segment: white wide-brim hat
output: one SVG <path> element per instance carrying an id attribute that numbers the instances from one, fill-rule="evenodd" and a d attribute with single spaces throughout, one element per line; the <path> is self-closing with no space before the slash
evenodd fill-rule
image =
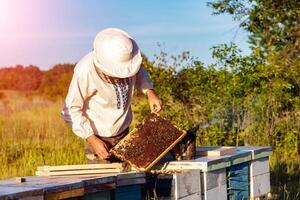
<path id="1" fill-rule="evenodd" d="M 138 46 L 134 40 L 125 31 L 115 28 L 109 28 L 101 31 L 96 35 L 94 42 L 93 58 L 95 66 L 99 68 L 104 74 L 114 77 L 121 78 L 125 78 L 133 76 L 139 71 L 142 62 L 142 58 L 140 50 Z"/>

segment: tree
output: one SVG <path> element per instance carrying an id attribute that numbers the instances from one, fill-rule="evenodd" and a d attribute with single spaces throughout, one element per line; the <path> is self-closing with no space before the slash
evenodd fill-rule
<path id="1" fill-rule="evenodd" d="M 288 63 L 293 63 L 299 57 L 300 53 L 300 0 L 280 0 L 276 1 L 272 0 L 218 0 L 207 3 L 208 5 L 214 9 L 214 14 L 222 14 L 226 13 L 232 15 L 234 20 L 239 21 L 241 27 L 250 33 L 249 40 L 254 53 L 255 53 L 264 59 L 275 52 L 282 57 L 286 58 Z"/>
<path id="2" fill-rule="evenodd" d="M 222 45 L 214 49 L 214 55 L 222 66 L 231 69 L 227 72 L 232 76 L 226 85 L 228 93 L 225 95 L 226 99 L 231 99 L 232 103 L 229 100 L 225 105 L 232 110 L 236 110 L 233 123 L 237 126 L 230 126 L 237 130 L 235 134 L 228 134 L 236 139 L 236 144 L 242 144 L 238 141 L 251 145 L 269 145 L 273 146 L 274 154 L 272 158 L 272 171 L 271 180 L 276 184 L 276 188 L 281 194 L 287 192 L 291 199 L 297 199 L 299 196 L 299 146 L 300 128 L 298 124 L 300 109 L 300 1 L 296 0 L 219 0 L 210 2 L 207 4 L 214 9 L 214 14 L 229 14 L 233 16 L 233 19 L 240 22 L 240 26 L 249 32 L 249 42 L 253 51 L 250 56 L 242 57 L 238 54 L 233 54 L 232 49 L 233 45 Z M 225 120 L 229 118 L 225 116 Z"/>
<path id="3" fill-rule="evenodd" d="M 18 65 L 14 67 L 2 68 L 0 70 L 0 89 L 14 90 L 27 91 L 32 90 L 36 90 L 38 89 L 41 82 L 43 76 L 43 72 L 39 70 L 39 68 L 35 66 L 29 65 L 31 66 L 24 67 L 20 65 Z"/>
<path id="4" fill-rule="evenodd" d="M 72 64 L 58 64 L 49 70 L 45 72 L 43 79 L 39 88 L 40 93 L 47 97 L 51 99 L 56 99 L 56 98 L 65 96 L 67 92 L 69 84 L 71 80 L 73 73 L 74 65 Z"/>

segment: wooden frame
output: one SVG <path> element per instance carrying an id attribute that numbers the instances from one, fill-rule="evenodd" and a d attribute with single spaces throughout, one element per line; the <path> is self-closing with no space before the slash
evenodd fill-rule
<path id="1" fill-rule="evenodd" d="M 106 163 L 104 164 L 92 164 L 74 165 L 70 165 L 52 166 L 40 166 L 36 169 L 39 171 L 58 171 L 75 170 L 83 170 L 100 169 L 122 169 L 122 164 L 120 163 Z"/>
<path id="2" fill-rule="evenodd" d="M 118 158 L 128 163 L 133 167 L 139 171 L 147 171 L 152 167 L 167 153 L 181 140 L 186 136 L 186 131 L 183 130 L 172 124 L 172 125 L 178 129 L 182 132 L 182 135 L 181 135 L 166 149 L 155 159 L 149 164 L 144 168 L 141 168 L 137 166 L 128 160 L 126 159 L 121 155 L 114 150 L 114 148 L 113 148 L 109 151 Z M 130 133 L 121 140 L 117 145 L 122 143 L 126 143 L 131 137 L 131 135 L 133 135 L 136 130 L 137 132 L 137 128 L 134 128 Z M 144 124 L 144 123 L 145 122 L 141 123 Z"/>
<path id="3" fill-rule="evenodd" d="M 96 164 L 76 165 L 72 165 L 52 166 L 44 166 L 38 167 L 38 171 L 37 169 L 36 174 L 38 176 L 53 176 L 74 175 L 95 174 L 101 174 L 118 173 L 123 171 L 122 163 L 113 163 L 109 164 Z"/>

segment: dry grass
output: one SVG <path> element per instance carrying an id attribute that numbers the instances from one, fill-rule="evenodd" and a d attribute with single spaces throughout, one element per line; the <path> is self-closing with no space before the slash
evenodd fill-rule
<path id="1" fill-rule="evenodd" d="M 55 103 L 44 100 L 38 97 L 29 97 L 25 94 L 17 94 L 12 92 L 6 93 L 5 92 L 5 97 L 0 100 L 0 161 L 1 165 L 0 170 L 0 178 L 29 175 L 33 175 L 37 166 L 42 165 L 73 164 L 77 164 L 85 162 L 83 148 L 83 141 L 79 139 L 73 134 L 60 117 L 61 102 L 57 102 Z"/>
<path id="2" fill-rule="evenodd" d="M 37 167 L 43 165 L 81 164 L 85 163 L 84 148 L 84 141 L 73 134 L 71 130 L 65 123 L 61 117 L 60 113 L 63 102 L 62 100 L 54 102 L 45 99 L 33 93 L 24 93 L 13 91 L 0 91 L 0 179 L 5 178 L 18 176 L 33 175 Z M 137 106 L 135 101 L 133 108 L 134 116 L 134 121 L 131 126 L 132 127 L 136 125 L 142 119 L 139 112 L 141 106 L 148 108 L 147 99 L 143 98 Z M 145 112 L 149 112 L 146 108 Z"/>

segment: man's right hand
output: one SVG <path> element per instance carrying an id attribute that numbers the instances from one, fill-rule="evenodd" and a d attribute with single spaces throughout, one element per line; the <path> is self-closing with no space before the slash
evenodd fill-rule
<path id="1" fill-rule="evenodd" d="M 107 145 L 100 139 L 94 135 L 93 135 L 89 137 L 88 136 L 87 141 L 91 146 L 94 151 L 100 159 L 108 159 L 110 157 L 110 153 L 109 153 Z"/>

